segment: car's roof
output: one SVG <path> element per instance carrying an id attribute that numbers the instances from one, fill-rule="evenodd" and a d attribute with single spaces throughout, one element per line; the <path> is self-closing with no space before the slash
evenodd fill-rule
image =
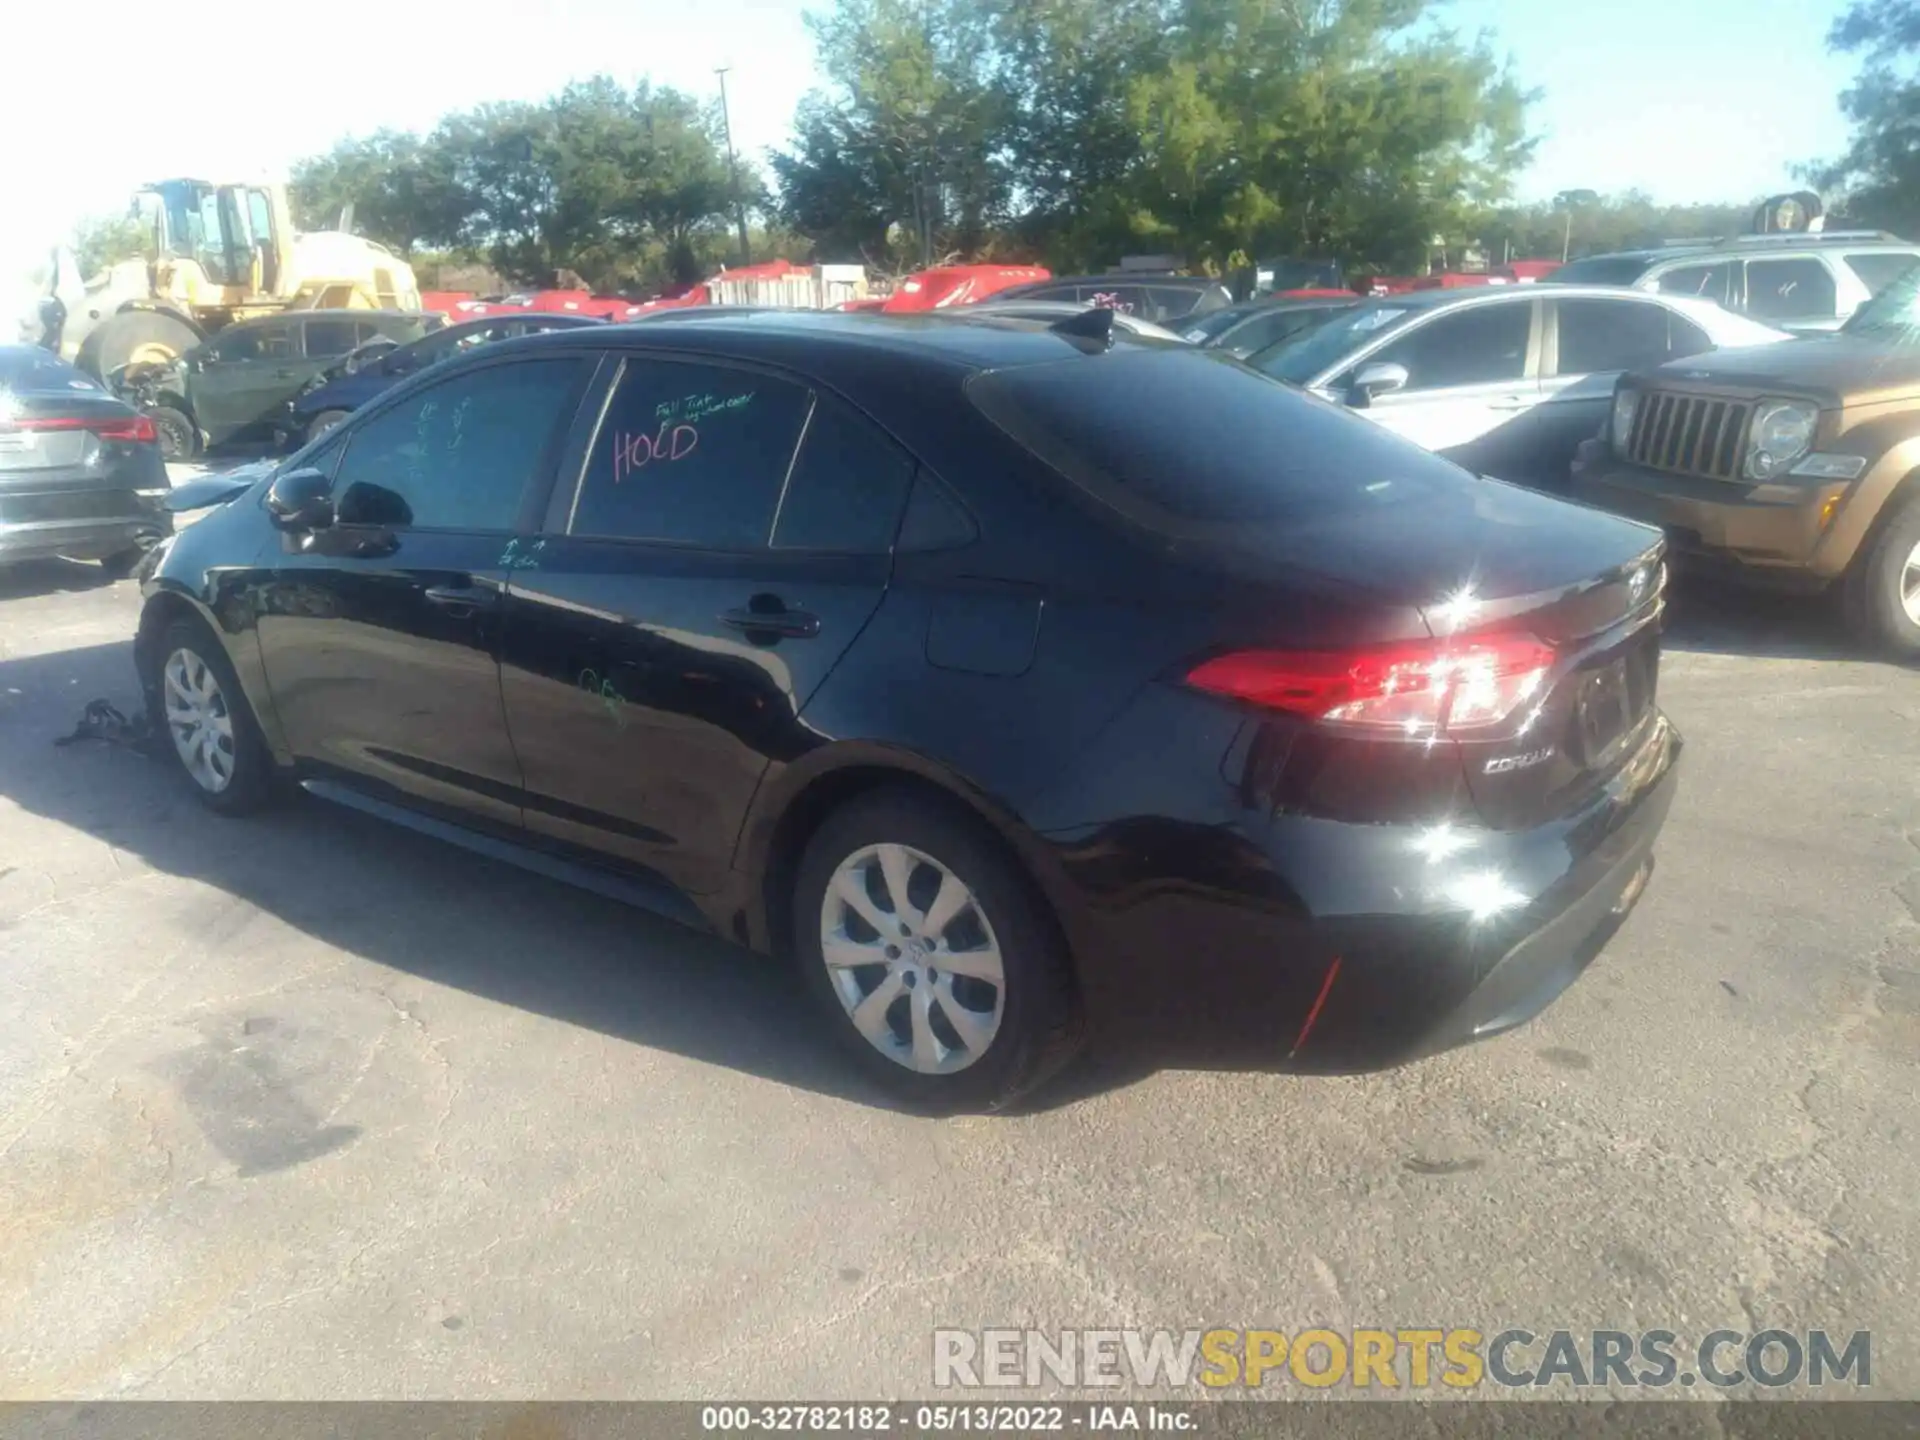
<path id="1" fill-rule="evenodd" d="M 1067 319 L 1096 308 L 1071 300 L 1023 299 L 1001 300 L 997 297 L 990 297 L 978 303 L 945 308 L 932 313 L 950 320 L 983 319 L 1022 319 L 1037 322 L 1056 318 Z M 1114 311 L 1114 323 L 1117 328 L 1135 330 L 1148 336 L 1179 340 L 1178 334 L 1157 323 L 1126 312 Z"/>
<path id="2" fill-rule="evenodd" d="M 1637 261 L 1650 266 L 1671 261 L 1693 261 L 1705 257 L 1761 257 L 1791 254 L 1824 252 L 1840 249 L 1851 251 L 1908 253 L 1920 251 L 1920 243 L 1884 238 L 1850 238 L 1841 232 L 1800 236 L 1759 237 L 1715 243 L 1700 243 L 1599 253 L 1575 258 L 1570 265 L 1593 261 Z"/>
<path id="3" fill-rule="evenodd" d="M 781 363 L 804 371 L 821 363 L 856 362 L 863 355 L 946 370 L 982 370 L 1043 363 L 1085 353 L 1073 340 L 1045 328 L 1005 324 L 949 324 L 950 312 L 884 313 L 772 310 L 756 314 L 684 324 L 665 317 L 634 324 L 618 323 L 593 329 L 593 341 L 640 347 L 670 342 L 675 350 Z M 523 337 L 500 343 L 518 348 L 578 343 L 580 336 L 571 332 Z"/>
<path id="4" fill-rule="evenodd" d="M 536 323 L 552 328 L 570 328 L 604 326 L 597 317 L 564 312 L 526 311 L 515 311 L 491 314 L 450 323 L 435 331 L 428 338 L 440 338 L 452 333 L 493 328 L 504 324 L 523 323 Z"/>

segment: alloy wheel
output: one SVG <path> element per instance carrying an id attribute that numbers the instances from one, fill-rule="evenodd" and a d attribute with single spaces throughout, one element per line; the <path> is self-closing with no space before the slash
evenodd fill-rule
<path id="1" fill-rule="evenodd" d="M 163 703 L 168 732 L 180 760 L 195 783 L 210 794 L 225 792 L 233 777 L 236 760 L 234 730 L 231 712 L 216 675 L 200 655 L 183 647 L 172 652 L 163 668 Z"/>
<path id="2" fill-rule="evenodd" d="M 832 988 L 855 1029 L 878 1051 L 903 1067 L 922 1074 L 945 1075 L 962 1071 L 985 1055 L 999 1031 L 1005 1008 L 1006 980 L 999 943 L 984 909 L 971 889 L 939 860 L 905 845 L 878 844 L 858 849 L 837 867 L 822 899 L 820 922 L 821 952 Z"/>

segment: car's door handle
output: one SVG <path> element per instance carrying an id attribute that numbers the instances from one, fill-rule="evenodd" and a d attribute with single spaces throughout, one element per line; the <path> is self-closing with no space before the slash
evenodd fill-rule
<path id="1" fill-rule="evenodd" d="M 421 593 L 428 603 L 457 617 L 471 615 L 483 608 L 490 608 L 497 603 L 498 593 L 469 585 L 461 586 L 430 586 Z"/>
<path id="2" fill-rule="evenodd" d="M 1509 395 L 1497 398 L 1489 402 L 1489 408 L 1502 411 L 1515 411 L 1527 408 L 1534 402 L 1535 397 Z"/>
<path id="3" fill-rule="evenodd" d="M 769 606 L 765 609 L 754 607 L 732 609 L 724 612 L 720 618 L 727 626 L 752 634 L 763 634 L 795 638 L 811 638 L 820 634 L 821 624 L 819 617 L 809 612 Z"/>

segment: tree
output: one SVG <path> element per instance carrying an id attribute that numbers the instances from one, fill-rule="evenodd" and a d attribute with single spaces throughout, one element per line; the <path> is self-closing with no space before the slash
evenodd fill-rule
<path id="1" fill-rule="evenodd" d="M 290 187 L 296 223 L 306 230 L 332 229 L 351 204 L 355 229 L 409 256 L 417 246 L 449 245 L 469 216 L 468 200 L 456 183 L 454 158 L 445 148 L 406 133 L 383 130 L 365 138 L 343 140 L 326 154 L 301 161 L 293 168 Z"/>
<path id="2" fill-rule="evenodd" d="M 421 245 L 481 257 L 514 283 L 545 287 L 573 271 L 601 290 L 699 276 L 707 233 L 726 223 L 732 198 L 714 108 L 676 91 L 643 83 L 629 92 L 604 75 L 572 84 L 546 101 L 487 104 L 445 117 L 426 137 L 386 132 L 342 143 L 296 168 L 294 190 L 300 220 L 309 227 L 332 226 L 344 205 L 353 205 L 355 228 L 408 254 Z M 742 177 L 749 204 L 760 198 L 760 182 L 749 174 Z"/>
<path id="3" fill-rule="evenodd" d="M 831 12 L 807 19 L 830 90 L 807 96 L 796 118 L 796 145 L 772 160 L 782 193 L 782 217 L 820 242 L 825 251 L 923 263 L 950 249 L 978 250 L 1005 219 L 1011 184 L 1003 143 L 1006 109 L 989 73 L 993 52 L 987 0 L 841 0 Z M 901 256 L 883 255 L 895 227 L 909 238 Z"/>
<path id="4" fill-rule="evenodd" d="M 1846 213 L 1855 221 L 1911 234 L 1920 225 L 1920 78 L 1914 57 L 1920 54 L 1920 0 L 1856 0 L 1829 30 L 1828 47 L 1839 53 L 1861 56 L 1861 68 L 1853 85 L 1841 97 L 1841 109 L 1855 129 L 1848 150 L 1838 159 L 1805 167 L 1802 173 L 1821 189 L 1844 191 Z"/>
<path id="5" fill-rule="evenodd" d="M 93 277 L 106 268 L 122 261 L 139 258 L 146 254 L 150 241 L 144 227 L 132 216 L 109 216 L 90 217 L 74 227 L 71 244 L 80 277 Z"/>

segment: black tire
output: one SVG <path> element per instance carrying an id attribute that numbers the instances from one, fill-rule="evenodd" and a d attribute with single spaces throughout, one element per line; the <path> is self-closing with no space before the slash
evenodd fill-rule
<path id="1" fill-rule="evenodd" d="M 1081 1021 L 1064 945 L 1030 882 L 995 835 L 961 808 L 915 790 L 890 788 L 866 793 L 830 815 L 811 838 L 800 863 L 794 889 L 792 947 L 818 1011 L 838 1045 L 871 1081 L 897 1101 L 919 1112 L 939 1114 L 1003 1110 L 1050 1078 L 1072 1058 L 1082 1041 Z M 966 885 L 998 944 L 1003 970 L 999 1027 L 983 1050 L 964 1067 L 945 1074 L 923 1074 L 889 1057 L 856 1029 L 822 955 L 822 910 L 829 886 L 841 864 L 870 846 L 902 845 L 938 862 Z M 864 966 L 852 982 L 871 995 L 891 972 Z M 902 1045 L 910 992 L 887 1011 Z M 938 885 L 938 877 L 922 869 L 914 878 Z M 958 980 L 949 972 L 947 994 Z"/>
<path id="2" fill-rule="evenodd" d="M 344 410 L 329 410 L 318 413 L 309 423 L 305 432 L 305 443 L 310 443 L 348 418 L 352 412 Z"/>
<path id="3" fill-rule="evenodd" d="M 126 366 L 138 351 L 158 350 L 177 357 L 200 342 L 202 335 L 191 325 L 174 315 L 154 310 L 130 310 L 102 319 L 81 343 L 76 360 L 77 367 L 103 383 L 106 376 Z"/>
<path id="4" fill-rule="evenodd" d="M 148 412 L 158 434 L 159 446 L 163 461 L 170 463 L 190 461 L 199 451 L 199 434 L 196 426 L 186 414 L 172 406 L 156 406 Z"/>
<path id="5" fill-rule="evenodd" d="M 1903 604 L 1903 585 L 1910 562 L 1920 561 L 1920 492 L 1909 491 L 1879 526 L 1848 572 L 1845 597 L 1848 623 L 1864 640 L 1905 660 L 1920 660 L 1920 625 Z"/>
<path id="6" fill-rule="evenodd" d="M 136 546 L 103 558 L 98 562 L 102 570 L 110 579 L 117 581 L 131 576 L 147 552 L 144 548 Z"/>
<path id="7" fill-rule="evenodd" d="M 250 705 L 225 650 L 202 622 L 182 618 L 168 625 L 155 649 L 154 672 L 146 679 L 156 746 L 171 760 L 190 789 L 208 808 L 224 816 L 238 816 L 256 811 L 274 796 L 274 766 Z M 165 692 L 165 671 L 172 657 L 180 651 L 199 659 L 217 684 L 219 696 L 232 727 L 232 763 L 230 777 L 223 788 L 213 789 L 196 777 L 177 746 L 168 719 Z"/>

